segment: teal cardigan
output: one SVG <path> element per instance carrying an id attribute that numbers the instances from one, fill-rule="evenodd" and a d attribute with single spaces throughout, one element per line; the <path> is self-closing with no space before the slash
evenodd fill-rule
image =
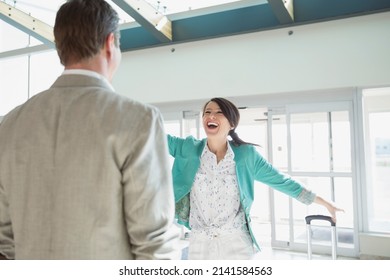
<path id="1" fill-rule="evenodd" d="M 254 180 L 259 181 L 300 201 L 306 204 L 314 202 L 315 194 L 305 189 L 301 184 L 294 180 L 289 176 L 280 172 L 269 163 L 258 153 L 253 145 L 245 145 L 236 146 L 231 142 L 229 142 L 234 154 L 234 160 L 236 164 L 236 172 L 240 197 L 241 205 L 244 211 L 249 230 L 255 247 L 259 247 L 253 235 L 251 227 L 250 211 L 254 198 Z M 174 161 L 172 169 L 172 174 L 176 207 L 176 217 L 178 222 L 190 229 L 189 223 L 190 201 L 189 194 L 193 184 L 194 179 L 200 165 L 200 158 L 208 139 L 198 140 L 191 136 L 184 139 L 168 135 L 169 154 L 174 157 Z"/>

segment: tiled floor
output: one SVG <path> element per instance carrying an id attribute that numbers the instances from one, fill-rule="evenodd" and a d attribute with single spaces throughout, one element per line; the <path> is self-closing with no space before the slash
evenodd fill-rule
<path id="1" fill-rule="evenodd" d="M 305 253 L 297 252 L 293 252 L 285 250 L 271 249 L 273 248 L 267 247 L 263 247 L 261 252 L 260 252 L 256 255 L 255 259 L 259 259 L 278 260 L 307 260 L 309 256 Z M 321 260 L 331 260 L 331 256 L 325 255 L 314 255 L 313 253 L 312 258 L 314 260 L 318 259 Z M 344 259 L 346 258 L 340 257 L 337 258 L 340 259 Z"/>
<path id="2" fill-rule="evenodd" d="M 308 258 L 306 253 L 297 252 L 293 252 L 285 250 L 274 249 L 268 246 L 263 245 L 261 252 L 257 253 L 254 259 L 273 260 L 307 260 Z M 182 250 L 183 254 L 183 259 L 187 259 L 188 240 L 180 240 L 179 245 Z M 319 255 L 313 254 L 312 257 L 313 260 L 331 260 L 331 256 L 327 255 Z M 342 257 L 338 256 L 337 259 L 355 259 L 351 258 Z"/>
<path id="3" fill-rule="evenodd" d="M 308 255 L 304 252 L 295 252 L 287 250 L 279 249 L 273 249 L 271 246 L 271 228 L 269 224 L 253 223 L 253 230 L 256 235 L 256 238 L 261 246 L 261 252 L 256 254 L 255 259 L 278 260 L 308 260 Z M 188 239 L 181 239 L 179 245 L 183 252 L 184 259 L 186 259 L 188 246 Z M 313 260 L 330 260 L 333 258 L 329 255 L 321 255 L 313 254 L 312 257 Z M 185 228 L 181 228 L 183 237 L 186 236 L 185 232 L 189 233 Z M 337 259 L 343 259 L 347 260 L 356 258 L 352 258 L 337 256 Z"/>

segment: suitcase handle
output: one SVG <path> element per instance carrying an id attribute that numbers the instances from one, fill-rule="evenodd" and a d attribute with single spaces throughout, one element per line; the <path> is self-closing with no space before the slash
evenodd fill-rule
<path id="1" fill-rule="evenodd" d="M 336 226 L 336 224 L 332 219 L 332 217 L 323 215 L 310 215 L 305 217 L 306 223 L 307 224 L 309 225 L 310 224 L 312 220 L 322 220 L 329 221 L 331 224 L 331 226 Z"/>

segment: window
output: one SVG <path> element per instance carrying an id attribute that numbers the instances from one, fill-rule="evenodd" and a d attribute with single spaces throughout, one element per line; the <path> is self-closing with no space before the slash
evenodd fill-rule
<path id="1" fill-rule="evenodd" d="M 5 60 L 0 60 L 0 83 L 1 87 L 0 102 L 0 116 L 3 116 L 13 109 L 15 107 L 27 101 L 28 97 L 28 61 L 26 56 L 22 56 L 11 59 Z"/>
<path id="2" fill-rule="evenodd" d="M 0 60 L 0 82 L 2 89 L 0 97 L 0 116 L 3 116 L 16 107 L 27 101 L 32 96 L 43 90 L 48 88 L 61 73 L 64 67 L 60 64 L 58 56 L 55 50 L 29 55 L 27 54 L 18 56 L 14 56 Z M 0 22 L 0 34 L 1 38 L 12 38 L 12 40 L 0 40 L 0 51 L 8 51 L 13 48 L 23 48 L 34 44 L 34 40 L 25 33 L 4 22 Z"/>
<path id="3" fill-rule="evenodd" d="M 373 232 L 386 233 L 390 233 L 390 209 L 389 205 L 390 197 L 390 131 L 388 128 L 390 121 L 390 88 L 382 88 L 380 89 L 372 89 L 363 91 L 364 127 L 364 132 L 366 155 L 366 186 L 367 184 L 366 194 L 368 225 L 368 231 Z"/>
<path id="4" fill-rule="evenodd" d="M 64 68 L 61 64 L 58 56 L 56 50 L 31 55 L 30 60 L 30 69 L 29 73 L 30 79 L 30 91 L 29 97 L 30 97 L 44 90 L 48 89 L 57 78 L 59 76 L 60 76 Z"/>

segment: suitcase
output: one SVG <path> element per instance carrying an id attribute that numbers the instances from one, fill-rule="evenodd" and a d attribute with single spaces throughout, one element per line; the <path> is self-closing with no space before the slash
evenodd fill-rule
<path id="1" fill-rule="evenodd" d="M 306 222 L 307 236 L 307 242 L 308 260 L 312 259 L 312 247 L 311 243 L 312 243 L 311 237 L 312 239 L 311 222 L 314 220 L 324 220 L 330 222 L 331 226 L 331 232 L 332 252 L 332 258 L 334 261 L 337 257 L 337 249 L 336 228 L 336 224 L 332 219 L 330 216 L 318 215 L 310 215 L 305 217 Z"/>

